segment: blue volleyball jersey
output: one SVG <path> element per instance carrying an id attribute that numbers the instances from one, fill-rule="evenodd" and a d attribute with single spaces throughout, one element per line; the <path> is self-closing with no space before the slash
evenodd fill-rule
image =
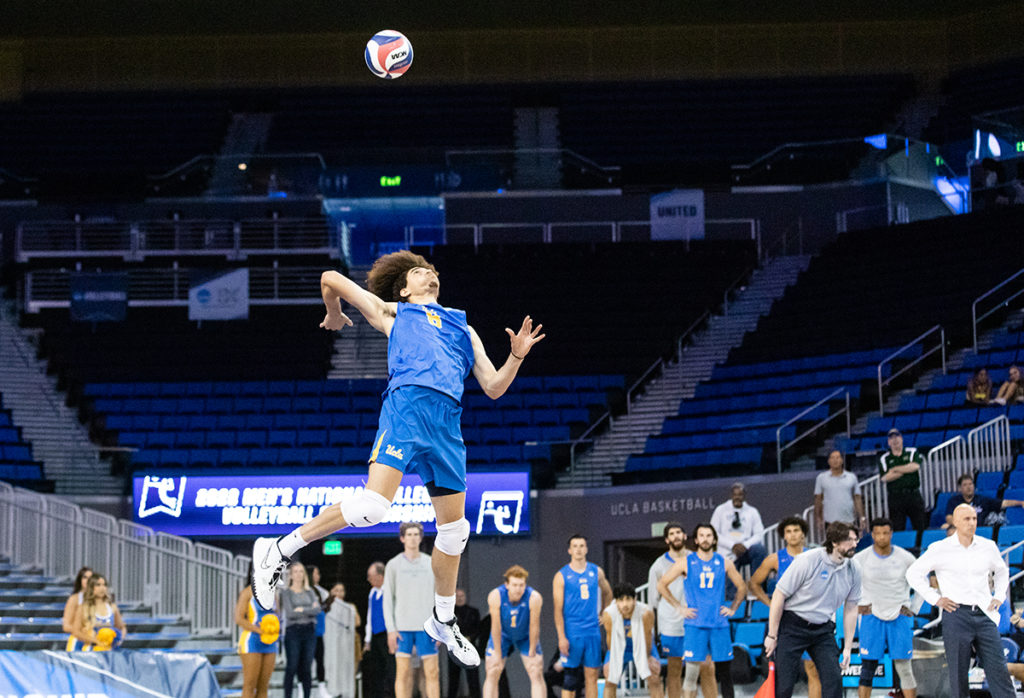
<path id="1" fill-rule="evenodd" d="M 687 575 L 684 586 L 688 607 L 697 609 L 697 618 L 685 619 L 685 625 L 705 628 L 728 627 L 728 619 L 720 614 L 720 609 L 725 603 L 725 562 L 723 556 L 715 552 L 710 560 L 706 561 L 701 559 L 695 551 L 687 554 Z"/>
<path id="2" fill-rule="evenodd" d="M 786 570 L 795 558 L 796 557 L 788 553 L 788 549 L 786 547 L 782 547 L 777 553 L 778 563 L 778 569 L 776 577 L 776 580 L 780 579 Z M 803 552 L 807 549 L 805 548 L 800 551 Z"/>
<path id="3" fill-rule="evenodd" d="M 498 587 L 500 596 L 500 609 L 501 635 L 513 642 L 518 642 L 529 639 L 530 621 L 529 599 L 533 591 L 531 587 L 527 586 L 520 600 L 514 604 L 510 602 L 507 588 L 504 584 Z"/>
<path id="4" fill-rule="evenodd" d="M 387 632 L 385 625 L 383 611 L 383 593 L 378 592 L 375 595 L 372 590 L 369 597 L 369 603 L 368 622 L 370 623 L 371 633 L 374 634 Z"/>
<path id="5" fill-rule="evenodd" d="M 465 381 L 474 365 L 474 356 L 469 329 L 464 311 L 443 307 L 435 303 L 427 305 L 399 302 L 388 342 L 389 392 L 406 385 L 415 385 L 439 391 L 461 402 Z"/>
<path id="6" fill-rule="evenodd" d="M 563 613 L 566 636 L 571 636 L 596 632 L 599 633 L 600 591 L 598 566 L 589 562 L 582 572 L 577 573 L 567 564 L 560 571 L 564 580 Z"/>

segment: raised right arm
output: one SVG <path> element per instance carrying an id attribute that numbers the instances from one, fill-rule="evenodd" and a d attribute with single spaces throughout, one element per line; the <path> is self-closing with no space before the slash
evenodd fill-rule
<path id="1" fill-rule="evenodd" d="M 386 302 L 363 288 L 337 271 L 330 270 L 324 272 L 321 277 L 321 292 L 327 311 L 327 316 L 321 326 L 327 329 L 337 330 L 346 325 L 352 325 L 351 321 L 341 310 L 340 301 L 345 301 L 357 309 L 366 319 L 372 327 L 385 334 L 389 335 L 396 313 L 396 304 Z"/>

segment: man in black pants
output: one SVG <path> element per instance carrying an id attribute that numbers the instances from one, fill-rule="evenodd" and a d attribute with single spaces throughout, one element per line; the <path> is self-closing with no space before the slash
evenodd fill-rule
<path id="1" fill-rule="evenodd" d="M 361 666 L 363 685 L 363 697 L 368 698 L 394 698 L 395 668 L 395 660 L 388 647 L 388 636 L 383 617 L 383 598 L 382 587 L 384 578 L 385 566 L 384 562 L 373 562 L 367 572 L 367 581 L 372 585 L 368 600 L 364 650 Z"/>
<path id="2" fill-rule="evenodd" d="M 879 464 L 881 480 L 887 483 L 889 517 L 894 531 L 904 530 L 906 518 L 910 518 L 913 528 L 920 532 L 928 527 L 928 517 L 920 491 L 920 482 L 919 469 L 924 459 L 916 448 L 904 448 L 903 437 L 898 429 L 893 428 L 888 431 L 889 451 L 882 455 Z"/>
<path id="3" fill-rule="evenodd" d="M 466 591 L 459 587 L 456 591 L 456 603 L 454 613 L 458 624 L 464 635 L 473 642 L 479 634 L 480 630 L 480 613 L 478 609 L 467 604 Z M 464 667 L 459 664 L 449 655 L 448 660 L 448 698 L 456 698 L 459 692 L 461 672 L 465 671 L 470 698 L 480 698 L 481 694 L 478 667 Z"/>
<path id="4" fill-rule="evenodd" d="M 775 698 L 791 698 L 796 678 L 799 674 L 803 652 L 808 651 L 818 671 L 823 698 L 843 698 L 841 671 L 849 667 L 853 639 L 857 626 L 861 584 L 859 572 L 851 562 L 858 542 L 857 531 L 848 524 L 835 521 L 827 527 L 825 546 L 798 555 L 778 581 L 771 602 L 768 626 L 764 647 L 766 656 L 775 655 L 776 671 Z M 844 605 L 844 644 L 841 661 L 835 639 L 835 624 L 832 619 L 839 605 Z"/>

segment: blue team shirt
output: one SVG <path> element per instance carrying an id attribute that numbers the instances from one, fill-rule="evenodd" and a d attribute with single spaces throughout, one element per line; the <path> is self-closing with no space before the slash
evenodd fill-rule
<path id="1" fill-rule="evenodd" d="M 795 558 L 795 557 L 788 553 L 788 549 L 784 546 L 777 552 L 778 566 L 778 572 L 777 570 L 776 580 L 780 579 L 786 570 Z M 801 552 L 806 551 L 806 548 L 802 548 Z"/>
<path id="2" fill-rule="evenodd" d="M 600 591 L 598 566 L 588 562 L 583 572 L 577 573 L 567 564 L 560 571 L 564 581 L 563 614 L 566 635 L 571 637 L 586 634 L 599 633 Z"/>
<path id="3" fill-rule="evenodd" d="M 723 556 L 715 552 L 710 561 L 703 561 L 695 551 L 687 555 L 687 574 L 684 584 L 687 606 L 697 609 L 697 617 L 683 621 L 685 626 L 707 628 L 728 627 L 728 619 L 720 614 L 720 609 L 725 603 L 725 562 Z"/>
<path id="4" fill-rule="evenodd" d="M 383 609 L 383 593 L 377 593 L 375 594 L 371 591 L 369 603 L 368 621 L 370 624 L 372 634 L 387 632 L 384 620 Z"/>
<path id="5" fill-rule="evenodd" d="M 461 402 L 465 381 L 474 365 L 474 356 L 469 329 L 464 311 L 444 307 L 434 303 L 427 305 L 399 302 L 388 342 L 388 358 L 389 378 L 387 393 L 405 385 L 415 385 L 439 391 Z"/>
<path id="6" fill-rule="evenodd" d="M 502 637 L 516 643 L 529 639 L 530 620 L 529 599 L 534 590 L 528 585 L 520 599 L 516 604 L 511 603 L 508 594 L 508 588 L 502 584 L 499 588 L 500 600 L 500 616 Z"/>

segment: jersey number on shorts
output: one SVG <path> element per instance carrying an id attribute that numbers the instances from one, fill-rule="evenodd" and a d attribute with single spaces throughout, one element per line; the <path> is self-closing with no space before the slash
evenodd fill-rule
<path id="1" fill-rule="evenodd" d="M 582 582 L 580 586 L 580 597 L 583 601 L 589 599 L 589 588 L 587 582 Z"/>
<path id="2" fill-rule="evenodd" d="M 703 589 L 712 587 L 714 582 L 715 573 L 711 572 L 702 572 L 700 575 L 700 588 Z"/>

